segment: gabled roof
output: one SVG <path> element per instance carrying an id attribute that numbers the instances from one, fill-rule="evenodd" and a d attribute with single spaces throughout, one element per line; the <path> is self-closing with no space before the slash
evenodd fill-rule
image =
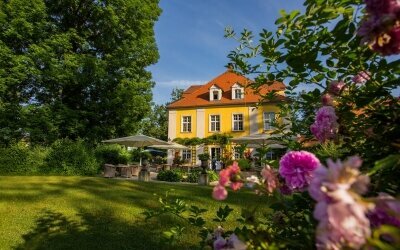
<path id="1" fill-rule="evenodd" d="M 281 91 L 285 89 L 285 85 L 280 82 L 274 82 L 269 85 L 266 84 L 261 87 L 257 94 L 252 88 L 245 88 L 244 98 L 232 100 L 231 96 L 232 86 L 237 83 L 245 87 L 252 83 L 253 81 L 243 76 L 239 75 L 228 69 L 228 70 L 207 83 L 203 85 L 194 85 L 185 90 L 182 98 L 168 105 L 167 108 L 171 109 L 178 108 L 213 106 L 226 105 L 235 105 L 247 103 L 257 103 L 261 100 L 261 96 L 273 90 L 277 91 Z M 209 98 L 209 89 L 214 85 L 218 86 L 223 92 L 221 99 L 210 101 Z M 277 101 L 285 100 L 285 96 L 277 95 Z"/>

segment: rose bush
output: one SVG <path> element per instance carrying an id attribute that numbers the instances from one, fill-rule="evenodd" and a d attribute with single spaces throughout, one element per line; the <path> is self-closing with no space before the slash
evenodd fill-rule
<path id="1" fill-rule="evenodd" d="M 287 83 L 285 94 L 291 101 L 280 104 L 280 115 L 291 123 L 276 124 L 276 134 L 282 134 L 281 140 L 288 145 L 288 152 L 281 158 L 278 170 L 266 165 L 258 177 L 242 178 L 237 162 L 220 172 L 219 182 L 212 192 L 214 198 L 221 201 L 229 198 L 229 188 L 236 192 L 244 187 L 252 187 L 256 193 L 270 196 L 270 212 L 261 216 L 253 211 L 244 210 L 240 219 L 241 226 L 228 233 L 218 226 L 223 219 L 215 220 L 214 224 L 203 221 L 198 225 L 200 229 L 201 247 L 210 247 L 216 249 L 360 249 L 400 249 L 400 203 L 397 196 L 400 191 L 398 177 L 400 173 L 400 99 L 396 96 L 400 87 L 400 60 L 395 55 L 400 53 L 400 0 L 339 0 L 335 1 L 321 0 L 305 0 L 305 12 L 295 11 L 288 13 L 281 11 L 281 17 L 276 20 L 277 31 L 262 30 L 257 41 L 252 32 L 246 30 L 238 35 L 231 29 L 227 29 L 226 36 L 237 40 L 241 45 L 229 54 L 232 69 L 244 75 L 255 76 L 255 81 L 250 87 L 256 89 L 275 80 Z M 228 208 L 221 207 L 217 214 L 223 217 L 230 212 Z M 274 100 L 275 92 L 263 98 Z M 301 134 L 301 141 L 292 139 Z M 263 60 L 251 60 L 259 56 Z M 299 89 L 310 89 L 299 93 Z M 264 64 L 251 64 L 256 61 Z"/>

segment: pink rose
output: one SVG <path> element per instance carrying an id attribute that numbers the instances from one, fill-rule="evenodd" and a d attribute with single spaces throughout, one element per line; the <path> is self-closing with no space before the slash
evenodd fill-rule
<path id="1" fill-rule="evenodd" d="M 213 188 L 213 192 L 212 195 L 214 199 L 219 200 L 225 200 L 227 197 L 228 193 L 224 186 L 218 185 Z"/>

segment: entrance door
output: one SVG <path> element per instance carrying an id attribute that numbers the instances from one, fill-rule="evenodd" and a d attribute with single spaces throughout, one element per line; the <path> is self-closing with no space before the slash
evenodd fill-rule
<path id="1" fill-rule="evenodd" d="M 218 161 L 220 160 L 221 150 L 220 148 L 211 148 L 211 160 L 215 160 L 214 159 Z"/>

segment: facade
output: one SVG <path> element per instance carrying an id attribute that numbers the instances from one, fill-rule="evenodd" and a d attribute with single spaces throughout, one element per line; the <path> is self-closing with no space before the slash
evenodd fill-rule
<path id="1" fill-rule="evenodd" d="M 233 137 L 238 137 L 255 134 L 271 132 L 273 128 L 271 122 L 276 119 L 280 122 L 276 115 L 279 111 L 277 106 L 277 102 L 285 101 L 284 91 L 285 87 L 283 83 L 275 82 L 270 85 L 266 85 L 259 90 L 259 94 L 255 93 L 251 88 L 245 88 L 253 82 L 245 77 L 238 75 L 230 70 L 228 70 L 204 85 L 193 85 L 184 91 L 182 98 L 168 105 L 168 137 L 171 141 L 176 138 L 191 138 L 195 137 L 204 138 L 217 133 L 221 133 L 229 134 Z M 196 156 L 201 153 L 208 152 L 212 158 L 218 158 L 221 151 L 218 145 L 206 145 L 197 147 L 192 150 L 185 150 L 181 153 L 181 157 L 194 165 L 198 165 L 199 161 Z M 277 97 L 274 102 L 263 102 L 260 106 L 261 96 L 271 91 L 276 91 Z M 169 152 L 168 162 L 171 163 L 174 156 Z"/>

